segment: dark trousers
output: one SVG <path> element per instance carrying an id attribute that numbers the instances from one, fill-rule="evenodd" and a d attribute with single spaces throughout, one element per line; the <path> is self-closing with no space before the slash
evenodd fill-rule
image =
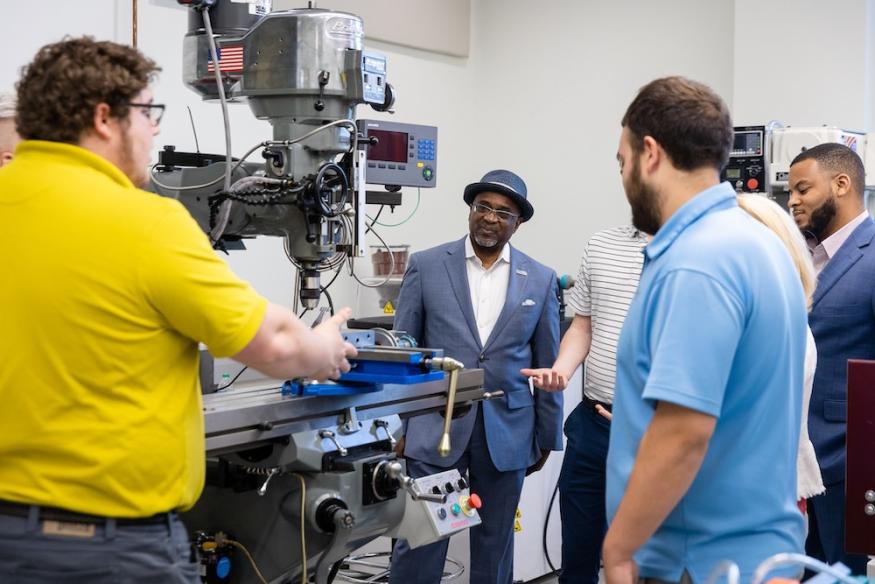
<path id="1" fill-rule="evenodd" d="M 805 546 L 807 555 L 831 564 L 841 562 L 851 568 L 853 575 L 864 575 L 866 571 L 867 557 L 863 555 L 844 553 L 845 503 L 844 498 L 845 482 L 827 485 L 825 493 L 812 498 L 808 500 L 809 531 Z"/>
<path id="2" fill-rule="evenodd" d="M 484 502 L 479 512 L 482 524 L 470 529 L 470 562 L 469 571 L 471 584 L 511 584 L 513 579 L 513 525 L 526 469 L 499 471 L 493 464 L 489 453 L 483 424 L 482 411 L 478 411 L 477 418 L 468 447 L 455 466 L 463 476 L 468 471 L 471 492 L 479 494 Z M 390 578 L 390 584 L 438 584 L 442 575 L 449 542 L 446 538 L 441 541 L 414 549 L 410 548 L 406 540 L 398 540 L 393 548 Z M 407 474 L 415 478 L 441 472 L 447 469 L 416 460 L 407 458 Z"/>
<path id="3" fill-rule="evenodd" d="M 562 543 L 562 571 L 558 581 L 563 584 L 597 584 L 602 545 L 607 529 L 605 498 L 606 465 L 610 427 L 610 422 L 593 410 L 592 405 L 582 402 L 569 416 L 565 424 L 565 433 L 567 441 L 559 482 Z"/>
<path id="4" fill-rule="evenodd" d="M 23 517 L 0 514 L 0 582 L 6 584 L 199 584 L 198 565 L 190 561 L 190 546 L 185 528 L 174 513 L 162 524 L 136 525 L 118 525 L 112 518 L 97 524 L 60 524 L 40 519 L 37 507 L 31 507 L 30 517 Z"/>

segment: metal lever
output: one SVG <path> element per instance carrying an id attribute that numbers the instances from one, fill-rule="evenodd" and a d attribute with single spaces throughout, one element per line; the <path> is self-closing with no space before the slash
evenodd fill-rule
<path id="1" fill-rule="evenodd" d="M 397 461 L 386 463 L 386 473 L 389 477 L 399 481 L 401 485 L 410 495 L 413 500 L 420 500 L 445 504 L 447 499 L 446 494 L 423 493 L 419 489 L 414 480 L 403 472 L 401 463 Z"/>
<path id="2" fill-rule="evenodd" d="M 355 524 L 355 517 L 349 510 L 343 509 L 338 509 L 334 514 L 332 518 L 332 522 L 334 526 L 334 531 L 328 547 L 321 555 L 316 568 L 315 580 L 316 584 L 326 584 L 330 581 L 329 576 L 332 565 L 339 560 L 344 558 L 348 553 L 346 549 L 347 542 L 353 533 L 353 528 Z"/>
<path id="3" fill-rule="evenodd" d="M 280 468 L 271 468 L 267 475 L 266 479 L 261 486 L 257 491 L 258 496 L 265 496 L 268 486 L 268 485 L 272 478 L 280 473 Z"/>
<path id="4" fill-rule="evenodd" d="M 334 432 L 328 429 L 324 429 L 319 431 L 318 436 L 323 439 L 327 439 L 331 440 L 334 444 L 338 451 L 341 456 L 345 456 L 348 454 L 348 450 L 343 446 L 338 441 Z"/>
<path id="5" fill-rule="evenodd" d="M 381 419 L 374 420 L 375 432 L 376 435 L 376 429 L 384 429 L 388 439 L 393 449 L 396 445 L 398 443 L 390 431 L 388 422 Z"/>
<path id="6" fill-rule="evenodd" d="M 320 70 L 317 77 L 319 86 L 319 95 L 314 104 L 314 109 L 317 111 L 323 111 L 325 106 L 324 101 L 323 102 L 325 88 L 329 81 L 330 77 L 330 72 L 324 70 Z"/>
<path id="7" fill-rule="evenodd" d="M 441 457 L 447 457 L 451 451 L 450 436 L 449 435 L 458 381 L 458 373 L 465 367 L 462 363 L 449 357 L 437 357 L 429 360 L 428 365 L 434 370 L 448 371 L 450 373 L 448 394 L 445 415 L 443 433 L 438 446 L 438 452 Z"/>

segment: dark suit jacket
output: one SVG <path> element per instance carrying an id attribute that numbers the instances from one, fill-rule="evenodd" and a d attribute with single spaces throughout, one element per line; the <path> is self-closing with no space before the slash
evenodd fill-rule
<path id="1" fill-rule="evenodd" d="M 809 434 L 815 448 L 825 484 L 829 485 L 844 481 L 847 392 L 847 359 L 875 359 L 875 244 L 875 222 L 868 218 L 856 228 L 835 255 L 828 262 L 819 276 L 809 321 L 817 347 L 817 364 L 809 412 Z"/>
<path id="2" fill-rule="evenodd" d="M 556 273 L 516 249 L 511 247 L 509 281 L 506 301 L 489 339 L 481 345 L 470 297 L 466 266 L 465 243 L 463 239 L 411 255 L 403 282 L 394 323 L 395 329 L 409 332 L 423 347 L 444 349 L 446 355 L 459 360 L 468 368 L 485 369 L 485 389 L 505 391 L 505 397 L 482 403 L 486 435 L 491 458 L 496 468 L 503 471 L 525 468 L 537 460 L 541 450 L 562 450 L 563 395 L 536 390 L 532 396 L 527 381 L 520 373 L 521 368 L 551 367 L 557 355 L 559 340 L 559 320 Z M 478 413 L 475 406 L 465 415 L 452 421 L 451 454 L 444 459 L 437 454 L 437 446 L 442 432 L 443 418 L 437 413 L 412 418 L 407 423 L 405 456 L 443 467 L 452 466 L 466 449 Z"/>

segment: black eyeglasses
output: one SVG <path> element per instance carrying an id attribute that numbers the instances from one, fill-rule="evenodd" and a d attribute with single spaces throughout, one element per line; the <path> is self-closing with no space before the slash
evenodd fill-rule
<path id="1" fill-rule="evenodd" d="M 493 213 L 498 220 L 504 223 L 510 223 L 518 219 L 520 215 L 507 211 L 493 209 L 493 208 L 481 203 L 475 203 L 471 205 L 471 211 L 480 216 L 487 216 Z"/>
<path id="2" fill-rule="evenodd" d="M 138 103 L 131 102 L 126 104 L 131 107 L 139 108 L 149 119 L 152 124 L 156 126 L 160 124 L 162 118 L 166 107 L 164 104 Z"/>

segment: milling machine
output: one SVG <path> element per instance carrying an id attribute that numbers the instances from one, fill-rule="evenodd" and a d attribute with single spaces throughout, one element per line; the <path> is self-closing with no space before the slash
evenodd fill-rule
<path id="1" fill-rule="evenodd" d="M 366 103 L 378 111 L 389 111 L 395 101 L 384 56 L 363 50 L 363 21 L 353 14 L 313 8 L 273 12 L 265 0 L 177 0 L 189 8 L 189 30 L 184 42 L 184 81 L 206 100 L 217 100 L 224 111 L 226 149 L 224 154 L 183 153 L 165 146 L 152 173 L 152 189 L 181 201 L 218 249 L 232 247 L 245 237 L 282 236 L 288 257 L 299 273 L 299 296 L 304 308 L 316 308 L 322 293 L 320 272 L 338 269 L 348 258 L 364 255 L 366 184 L 385 185 L 390 192 L 402 186 L 431 187 L 437 183 L 437 131 L 434 127 L 356 118 L 356 106 Z M 393 347 L 379 346 L 373 333 L 345 333 L 360 349 L 351 371 L 334 384 L 295 380 L 244 390 L 231 390 L 204 395 L 208 483 L 198 504 L 183 515 L 202 566 L 202 581 L 212 583 L 332 581 L 344 556 L 381 534 L 405 538 L 418 547 L 479 523 L 479 501 L 456 470 L 414 480 L 405 475 L 404 463 L 393 451 L 405 417 L 444 409 L 448 430 L 453 408 L 501 394 L 484 392 L 482 370 L 465 371 L 440 349 L 423 349 L 384 330 L 379 338 L 396 340 Z M 227 102 L 245 101 L 256 118 L 271 122 L 273 137 L 252 146 L 241 158 L 232 157 Z M 248 160 L 259 151 L 262 161 Z"/>

